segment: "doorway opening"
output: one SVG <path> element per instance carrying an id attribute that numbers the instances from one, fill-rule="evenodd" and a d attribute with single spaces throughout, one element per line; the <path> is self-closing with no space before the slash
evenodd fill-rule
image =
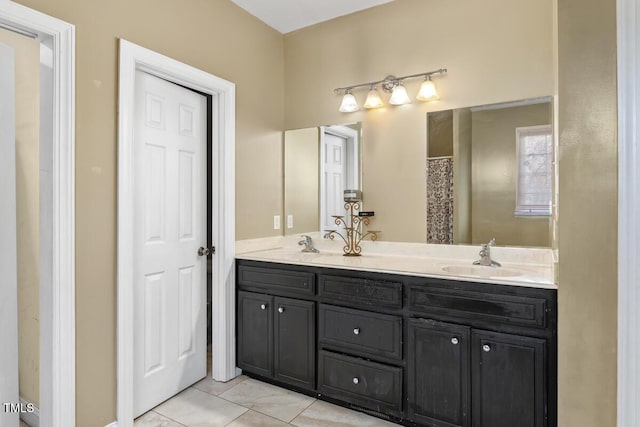
<path id="1" fill-rule="evenodd" d="M 74 113 L 74 72 L 75 30 L 74 26 L 11 1 L 0 2 L 0 27 L 37 39 L 39 47 L 39 139 L 39 193 L 39 249 L 32 254 L 32 262 L 39 264 L 38 292 L 40 301 L 38 325 L 39 367 L 38 383 L 39 413 L 31 412 L 36 418 L 30 422 L 48 425 L 75 425 L 75 335 L 74 216 Z M 3 379 L 0 389 L 2 403 L 10 403 L 20 412 L 17 377 L 4 373 L 17 370 L 17 366 L 1 363 L 0 369 Z M 13 233 L 14 244 L 16 227 L 10 229 L 4 227 L 0 228 L 0 241 L 10 244 L 0 251 L 4 271 L 4 260 L 14 257 L 10 267 L 17 270 L 16 249 L 9 234 Z M 15 410 L 0 412 L 0 425 L 12 425 L 18 418 Z M 0 283 L 0 294 L 17 292 L 14 285 L 4 282 Z M 15 315 L 0 331 L 1 342 L 5 343 L 5 334 L 16 320 Z M 4 208 L 12 205 L 3 200 Z M 10 312 L 3 307 L 2 314 Z M 5 382 L 3 378 L 13 378 Z"/>
<path id="2" fill-rule="evenodd" d="M 208 227 L 206 249 L 215 247 L 215 252 L 211 257 L 211 318 L 210 339 L 212 347 L 211 360 L 211 369 L 213 380 L 226 381 L 236 376 L 235 355 L 235 279 L 234 275 L 235 223 L 234 145 L 235 141 L 235 85 L 210 74 L 124 40 L 120 40 L 119 116 L 118 137 L 118 312 L 117 422 L 119 426 L 133 426 L 134 406 L 134 330 L 135 321 L 134 290 L 135 281 L 133 260 L 135 246 L 134 237 L 135 176 L 134 147 L 136 72 L 140 71 L 203 94 L 209 97 L 207 101 L 211 151 L 206 156 L 210 161 L 209 197 L 207 219 Z"/>

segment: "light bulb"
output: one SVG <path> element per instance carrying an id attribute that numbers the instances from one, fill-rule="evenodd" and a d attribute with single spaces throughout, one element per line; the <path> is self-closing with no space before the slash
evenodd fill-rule
<path id="1" fill-rule="evenodd" d="M 398 85 L 394 87 L 392 94 L 388 102 L 393 105 L 402 105 L 412 103 L 407 93 L 406 88 L 402 84 L 398 84 Z"/>
<path id="2" fill-rule="evenodd" d="M 439 96 L 435 86 L 428 75 L 425 80 L 422 84 L 418 94 L 416 98 L 421 101 L 427 101 L 438 100 Z"/>
<path id="3" fill-rule="evenodd" d="M 359 110 L 359 107 L 355 98 L 351 93 L 350 90 L 347 90 L 342 100 L 339 110 L 341 112 L 347 113 L 348 112 L 354 112 Z"/>
<path id="4" fill-rule="evenodd" d="M 372 87 L 368 94 L 365 102 L 364 107 L 368 109 L 372 109 L 382 107 L 384 104 L 381 98 L 379 93 L 376 89 L 375 87 Z"/>

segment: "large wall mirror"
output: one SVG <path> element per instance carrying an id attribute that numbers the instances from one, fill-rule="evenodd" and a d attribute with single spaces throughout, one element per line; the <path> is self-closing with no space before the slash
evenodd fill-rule
<path id="1" fill-rule="evenodd" d="M 345 215 L 343 196 L 344 190 L 362 190 L 361 163 L 362 128 L 360 122 L 285 131 L 284 137 L 285 169 L 284 177 L 285 183 L 285 235 L 307 233 L 336 228 L 331 215 Z"/>
<path id="2" fill-rule="evenodd" d="M 377 162 L 375 151 L 367 150 L 362 139 L 363 129 L 360 123 L 291 130 L 285 131 L 285 235 L 299 234 L 336 228 L 332 223 L 327 224 L 327 216 L 343 213 L 342 191 L 346 188 L 363 189 L 364 205 L 375 188 L 362 188 L 362 169 L 381 177 L 366 176 L 369 182 L 399 174 L 421 177 L 424 197 L 423 202 L 412 204 L 421 208 L 422 228 L 405 221 L 403 227 L 417 227 L 408 231 L 420 237 L 423 242 L 446 244 L 480 244 L 495 238 L 498 246 L 551 247 L 553 176 L 553 105 L 551 96 L 431 112 L 426 113 L 426 143 L 426 157 L 422 163 L 425 172 L 366 167 L 368 162 Z M 382 234 L 380 240 L 396 240 L 391 236 Z M 379 199 L 376 205 L 367 206 L 381 211 Z M 362 151 L 370 153 L 363 160 Z"/>
<path id="3" fill-rule="evenodd" d="M 551 247 L 551 223 L 553 184 L 553 164 L 554 160 L 552 126 L 553 111 L 551 97 L 511 102 L 427 113 L 427 243 L 480 244 L 494 238 L 501 245 L 528 247 Z"/>

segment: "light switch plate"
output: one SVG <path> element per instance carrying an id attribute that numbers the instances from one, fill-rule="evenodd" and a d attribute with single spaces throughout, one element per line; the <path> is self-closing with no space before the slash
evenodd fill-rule
<path id="1" fill-rule="evenodd" d="M 279 230 L 281 227 L 280 215 L 275 215 L 273 219 L 273 226 L 274 230 Z"/>
<path id="2" fill-rule="evenodd" d="M 293 228 L 293 215 L 287 215 L 287 228 L 289 229 Z"/>

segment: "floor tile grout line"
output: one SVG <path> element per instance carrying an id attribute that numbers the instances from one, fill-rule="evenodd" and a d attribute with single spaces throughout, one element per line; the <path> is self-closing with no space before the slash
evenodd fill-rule
<path id="1" fill-rule="evenodd" d="M 318 400 L 317 398 L 312 398 L 313 400 L 305 407 L 292 418 L 288 423 L 290 424 L 298 417 Z"/>
<path id="2" fill-rule="evenodd" d="M 245 379 L 238 384 L 222 393 L 216 396 L 217 397 L 231 403 L 241 406 L 258 413 L 265 415 L 283 422 L 289 424 L 303 412 L 307 409 L 314 403 L 318 400 L 317 398 L 305 395 L 304 394 L 285 389 L 281 387 L 271 384 L 259 381 L 263 384 L 266 384 L 279 389 L 287 394 L 298 394 L 302 396 L 311 398 L 313 400 L 292 418 L 288 421 L 283 420 L 265 413 L 251 406 L 245 406 L 245 404 L 240 403 L 229 400 L 220 395 L 223 394 L 231 390 L 241 384 L 247 379 Z"/>
<path id="3" fill-rule="evenodd" d="M 146 413 L 150 412 L 154 412 L 154 413 L 159 415 L 176 423 L 180 426 L 184 427 L 188 427 L 186 425 L 174 419 L 155 410 L 155 408 L 154 408 L 150 410 Z M 145 414 L 141 415 L 142 416 Z"/>
<path id="4" fill-rule="evenodd" d="M 248 409 L 241 414 L 228 423 L 224 425 L 227 426 L 232 423 L 238 419 L 243 416 L 251 410 L 247 408 L 245 409 Z M 239 406 L 241 406 L 240 404 Z"/>
<path id="5" fill-rule="evenodd" d="M 217 394 L 211 393 L 205 390 L 202 390 L 195 386 L 199 383 L 199 382 L 192 385 L 190 388 L 194 388 L 198 390 L 213 396 L 218 397 L 224 400 L 229 402 L 230 401 L 219 396 L 233 389 L 244 382 L 246 379 L 245 377 L 243 380 L 239 381 L 239 382 L 228 389 L 221 392 Z M 216 380 L 211 380 L 214 381 Z M 234 403 L 236 402 L 231 402 Z"/>

